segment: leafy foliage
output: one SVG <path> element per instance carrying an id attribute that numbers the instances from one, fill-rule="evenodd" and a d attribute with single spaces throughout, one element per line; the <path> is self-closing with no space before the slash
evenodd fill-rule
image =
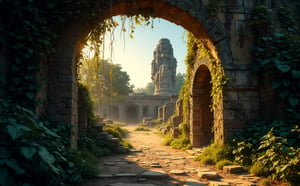
<path id="1" fill-rule="evenodd" d="M 148 82 L 150 83 L 147 83 L 146 87 L 142 88 L 137 88 L 133 90 L 135 94 L 136 93 L 144 93 L 149 95 L 153 95 L 154 93 L 154 86 L 153 82 Z"/>
<path id="2" fill-rule="evenodd" d="M 299 158 L 300 154 L 300 131 L 298 125 L 292 125 L 291 123 L 280 121 L 275 121 L 271 123 L 259 122 L 247 127 L 243 133 L 239 133 L 233 141 L 235 146 L 233 153 L 236 161 L 245 165 L 252 165 L 252 171 L 258 174 L 271 175 L 272 178 L 291 182 L 292 183 L 296 183 L 295 181 L 299 178 L 300 162 Z M 263 167 L 267 168 L 268 171 L 264 171 L 262 170 L 258 172 L 259 167 Z"/>
<path id="3" fill-rule="evenodd" d="M 0 3 L 0 10 L 3 21 L 1 21 L 0 34 L 0 39 L 1 45 L 6 46 L 7 55 L 5 60 L 9 61 L 8 77 L 5 88 L 6 95 L 13 98 L 11 100 L 25 107 L 33 110 L 40 101 L 36 96 L 36 92 L 40 89 L 40 81 L 38 73 L 42 68 L 38 62 L 42 61 L 44 62 L 49 60 L 49 56 L 55 53 L 56 44 L 58 37 L 58 30 L 66 23 L 68 19 L 75 19 L 79 17 L 83 17 L 87 19 L 92 19 L 101 12 L 101 8 L 95 8 L 95 6 L 108 6 L 108 1 L 97 1 L 97 3 L 93 3 L 83 0 L 75 2 L 55 0 L 47 3 L 36 1 L 18 1 L 2 0 Z"/>
<path id="4" fill-rule="evenodd" d="M 110 63 L 106 60 L 101 59 L 97 56 L 93 56 L 92 58 L 81 59 L 81 63 L 79 67 L 79 79 L 81 83 L 87 87 L 91 95 L 91 97 L 96 107 L 104 103 L 112 101 L 120 101 L 123 97 L 128 95 L 132 90 L 133 86 L 129 84 L 130 79 L 128 74 L 124 71 L 122 71 L 122 67 L 118 64 L 114 64 Z"/>
<path id="5" fill-rule="evenodd" d="M 114 136 L 115 137 L 119 138 L 121 140 L 127 135 L 128 131 L 126 129 L 122 129 L 120 125 L 116 124 L 106 124 L 104 127 L 104 131 L 105 131 Z"/>
<path id="6" fill-rule="evenodd" d="M 96 120 L 93 108 L 93 102 L 91 99 L 90 94 L 87 88 L 88 87 L 86 87 L 80 83 L 78 85 L 78 119 L 79 125 L 81 124 L 82 120 L 87 122 L 87 126 L 89 127 L 95 124 Z"/>
<path id="7" fill-rule="evenodd" d="M 278 96 L 273 99 L 279 99 L 287 105 L 288 117 L 291 119 L 299 120 L 300 118 L 299 112 L 300 104 L 300 67 L 299 63 L 300 53 L 300 44 L 299 25 L 296 20 L 292 17 L 290 12 L 284 7 L 279 7 L 277 12 L 265 6 L 258 6 L 254 11 L 250 21 L 256 36 L 256 42 L 253 49 L 256 62 L 254 66 L 254 70 L 261 72 L 261 78 L 265 84 L 271 84 L 272 90 L 273 88 L 276 92 Z M 279 26 L 274 23 L 279 20 L 280 25 Z"/>
<path id="8" fill-rule="evenodd" d="M 73 185 L 83 181 L 83 179 L 97 174 L 97 170 L 95 167 L 95 161 L 86 154 L 76 150 L 68 149 L 70 142 L 69 132 L 71 127 L 67 125 L 56 125 L 56 127 L 51 123 L 35 119 L 34 113 L 27 109 L 17 105 L 15 105 L 6 100 L 0 99 L 0 151 L 0 178 L 0 185 L 40 185 L 44 184 L 51 185 Z"/>

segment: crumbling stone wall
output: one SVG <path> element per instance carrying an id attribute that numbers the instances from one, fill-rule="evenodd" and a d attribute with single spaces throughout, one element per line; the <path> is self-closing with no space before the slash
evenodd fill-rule
<path id="1" fill-rule="evenodd" d="M 259 89 L 259 83 L 256 75 L 251 68 L 253 60 L 251 54 L 250 48 L 253 44 L 253 37 L 249 37 L 250 30 L 246 23 L 247 19 L 250 15 L 251 10 L 258 3 L 264 3 L 269 6 L 273 4 L 287 2 L 266 0 L 259 1 L 247 0 L 228 0 L 220 1 L 220 5 L 215 16 L 211 15 L 209 4 L 209 0 L 182 0 L 178 1 L 170 0 L 134 0 L 134 7 L 132 1 L 118 0 L 113 0 L 109 6 L 105 5 L 95 8 L 103 10 L 94 20 L 87 20 L 79 18 L 68 20 L 64 27 L 58 28 L 60 33 L 55 55 L 50 57 L 45 63 L 47 74 L 47 83 L 41 95 L 47 99 L 47 103 L 44 108 L 51 119 L 65 123 L 72 123 L 75 127 L 73 140 L 76 141 L 78 120 L 77 105 L 77 62 L 82 45 L 89 31 L 94 27 L 96 23 L 110 17 L 123 14 L 132 15 L 145 12 L 150 12 L 156 17 L 163 18 L 176 24 L 180 25 L 195 35 L 199 41 L 205 43 L 209 50 L 213 52 L 215 57 L 219 59 L 226 75 L 230 80 L 224 90 L 222 100 L 219 105 L 218 112 L 214 112 L 214 137 L 215 141 L 224 142 L 231 137 L 234 131 L 239 130 L 248 123 L 261 116 L 260 108 L 270 109 L 267 103 L 273 100 L 266 101 L 270 94 L 265 89 Z M 5 46 L 0 46 L 0 53 L 1 63 L 5 68 L 9 62 L 5 60 Z M 201 61 L 195 61 L 194 70 L 196 72 L 198 68 L 206 62 Z M 299 8 L 299 2 L 295 1 L 287 1 L 290 3 L 296 4 L 295 9 Z M 193 102 L 192 98 L 189 104 L 191 109 Z M 191 117 L 192 117 L 192 113 L 186 113 Z M 0 87 L 3 91 L 3 82 Z M 7 73 L 5 69 L 3 74 Z M 196 77 L 193 75 L 192 80 Z"/>

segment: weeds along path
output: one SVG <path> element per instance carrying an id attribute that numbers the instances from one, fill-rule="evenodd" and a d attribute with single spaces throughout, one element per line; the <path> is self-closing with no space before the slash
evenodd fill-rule
<path id="1" fill-rule="evenodd" d="M 201 149 L 196 149 L 184 151 L 171 148 L 171 147 L 162 145 L 163 137 L 157 134 L 157 129 L 150 129 L 150 131 L 133 131 L 138 126 L 134 125 L 124 126 L 129 132 L 129 133 L 125 140 L 131 143 L 133 147 L 130 153 L 126 154 L 114 155 L 101 158 L 98 165 L 101 171 L 100 175 L 96 178 L 88 181 L 82 186 L 104 186 L 108 185 L 115 186 L 164 186 L 183 185 L 192 186 L 201 185 L 239 185 L 256 185 L 258 178 L 249 176 L 248 174 L 240 175 L 228 174 L 209 166 L 201 166 L 199 162 L 192 160 L 197 154 L 201 153 Z"/>

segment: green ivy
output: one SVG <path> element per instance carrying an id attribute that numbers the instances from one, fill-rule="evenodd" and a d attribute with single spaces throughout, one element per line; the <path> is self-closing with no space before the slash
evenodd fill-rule
<path id="1" fill-rule="evenodd" d="M 299 112 L 300 106 L 300 67 L 299 63 L 300 55 L 300 44 L 299 25 L 289 12 L 285 7 L 279 7 L 277 12 L 264 6 L 258 6 L 254 11 L 249 23 L 252 25 L 254 32 L 256 36 L 255 40 L 256 42 L 253 48 L 255 61 L 254 70 L 260 72 L 261 76 L 260 77 L 264 83 L 271 83 L 272 87 L 278 95 L 277 98 L 287 104 L 288 110 L 287 108 L 289 119 L 299 120 L 300 116 Z M 274 23 L 278 20 L 280 24 L 279 26 Z"/>
<path id="2" fill-rule="evenodd" d="M 108 6 L 109 2 L 104 0 L 95 2 L 84 0 L 80 0 L 75 2 L 71 1 L 64 1 L 56 0 L 49 2 L 43 2 L 30 0 L 26 1 L 16 0 L 18 1 L 2 0 L 0 3 L 1 20 L 0 37 L 0 42 L 6 47 L 8 52 L 7 57 L 10 64 L 8 72 L 8 76 L 5 89 L 7 97 L 12 97 L 15 102 L 33 110 L 39 102 L 36 97 L 36 93 L 40 88 L 38 74 L 41 67 L 39 63 L 41 61 L 47 61 L 51 55 L 55 53 L 56 42 L 59 38 L 59 28 L 63 27 L 67 20 L 72 19 L 76 19 L 80 17 L 90 20 L 99 14 L 102 8 L 94 8 L 99 7 Z"/>

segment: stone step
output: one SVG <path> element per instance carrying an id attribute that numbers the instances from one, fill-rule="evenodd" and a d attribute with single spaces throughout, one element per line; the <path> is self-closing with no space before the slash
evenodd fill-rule
<path id="1" fill-rule="evenodd" d="M 133 173 L 119 173 L 117 174 L 113 175 L 116 177 L 137 177 L 137 174 Z"/>
<path id="2" fill-rule="evenodd" d="M 110 138 L 108 139 L 110 146 L 111 146 L 115 148 L 119 147 L 120 145 L 120 139 L 118 138 L 112 137 L 114 138 Z"/>
<path id="3" fill-rule="evenodd" d="M 203 171 L 205 172 L 198 172 L 198 176 L 201 178 L 207 179 L 210 180 L 216 180 L 220 177 L 219 176 L 217 172 L 209 171 L 210 172 Z"/>
<path id="4" fill-rule="evenodd" d="M 93 130 L 97 133 L 103 132 L 103 124 L 101 123 L 97 123 L 94 127 L 93 125 Z"/>
<path id="5" fill-rule="evenodd" d="M 237 174 L 241 173 L 245 171 L 243 167 L 238 165 L 228 165 L 223 167 L 223 171 L 226 173 Z"/>
<path id="6" fill-rule="evenodd" d="M 101 140 L 108 139 L 108 133 L 106 132 L 100 132 L 96 134 L 98 135 L 97 136 L 98 140 Z"/>
<path id="7" fill-rule="evenodd" d="M 186 171 L 184 170 L 172 170 L 171 169 L 170 174 L 175 175 L 186 175 Z"/>

